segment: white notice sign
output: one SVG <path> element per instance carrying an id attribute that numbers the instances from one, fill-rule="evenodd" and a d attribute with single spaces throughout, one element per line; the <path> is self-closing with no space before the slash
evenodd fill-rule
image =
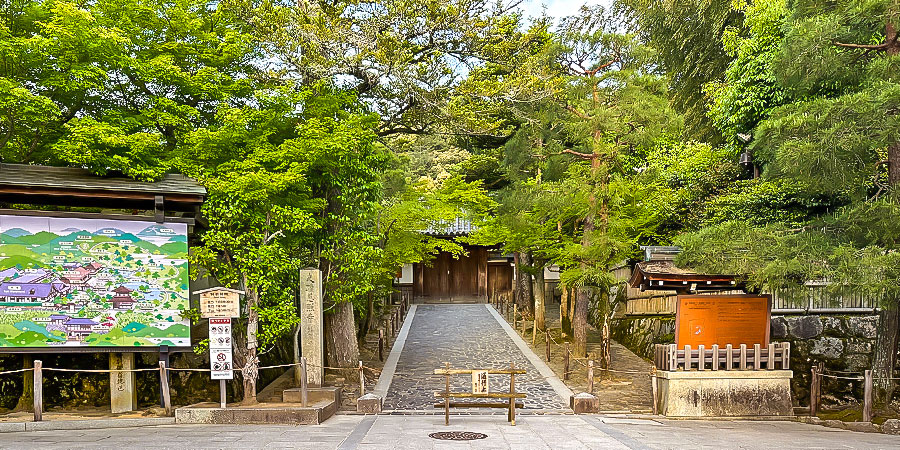
<path id="1" fill-rule="evenodd" d="M 211 318 L 209 321 L 209 344 L 211 371 L 211 379 L 216 380 L 233 380 L 232 345 L 231 318 Z"/>
<path id="2" fill-rule="evenodd" d="M 489 385 L 488 370 L 474 370 L 472 373 L 472 394 L 489 394 Z"/>

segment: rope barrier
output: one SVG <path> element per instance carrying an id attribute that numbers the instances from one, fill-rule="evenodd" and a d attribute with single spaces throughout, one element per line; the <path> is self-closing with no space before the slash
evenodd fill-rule
<path id="1" fill-rule="evenodd" d="M 865 379 L 862 377 L 848 377 L 833 375 L 826 374 L 822 373 L 821 376 L 830 378 L 835 379 L 842 379 L 856 381 L 862 381 Z"/>
<path id="2" fill-rule="evenodd" d="M 22 368 L 24 369 L 13 370 L 0 372 L 0 375 L 19 373 L 27 371 L 32 371 L 35 369 L 31 368 Z"/>
<path id="3" fill-rule="evenodd" d="M 63 368 L 43 367 L 42 370 L 65 372 L 73 372 L 96 373 L 107 373 L 130 372 L 159 371 L 159 368 L 127 369 L 75 369 Z"/>

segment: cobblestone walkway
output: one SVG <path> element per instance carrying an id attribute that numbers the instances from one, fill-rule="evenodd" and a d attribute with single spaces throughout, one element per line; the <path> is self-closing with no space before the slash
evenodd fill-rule
<path id="1" fill-rule="evenodd" d="M 418 305 L 404 346 L 397 365 L 397 369 L 384 402 L 384 410 L 423 410 L 434 411 L 433 405 L 436 400 L 433 393 L 444 388 L 445 377 L 433 374 L 434 369 L 442 367 L 446 361 L 454 368 L 508 368 L 511 361 L 518 368 L 525 368 L 527 374 L 516 376 L 516 390 L 527 394 L 524 404 L 526 410 L 545 409 L 561 410 L 568 407 L 520 350 L 484 305 Z M 471 391 L 471 378 L 465 375 L 451 376 L 451 389 L 462 391 Z M 509 381 L 507 376 L 495 375 L 490 378 L 490 392 L 508 391 Z M 485 410 L 478 412 L 493 412 L 489 409 Z"/>

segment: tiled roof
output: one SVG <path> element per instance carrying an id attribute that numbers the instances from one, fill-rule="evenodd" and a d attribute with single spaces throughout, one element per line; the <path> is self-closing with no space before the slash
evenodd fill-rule
<path id="1" fill-rule="evenodd" d="M 459 236 L 466 235 L 477 230 L 476 226 L 472 224 L 470 220 L 462 218 L 458 218 L 451 221 L 442 221 L 434 225 L 423 231 L 424 234 L 438 236 Z"/>
<path id="2" fill-rule="evenodd" d="M 50 296 L 55 289 L 54 285 L 47 283 L 0 283 L 0 295 L 11 297 L 32 297 L 45 298 Z"/>
<path id="3" fill-rule="evenodd" d="M 193 179 L 183 175 L 167 174 L 158 182 L 141 182 L 125 177 L 117 176 L 98 176 L 84 169 L 77 168 L 14 164 L 0 164 L 0 186 L 73 190 L 131 192 L 150 193 L 159 195 L 174 194 L 206 196 L 206 189 Z"/>

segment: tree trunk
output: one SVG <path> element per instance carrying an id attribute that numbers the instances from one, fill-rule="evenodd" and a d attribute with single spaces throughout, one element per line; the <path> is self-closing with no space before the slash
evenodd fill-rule
<path id="1" fill-rule="evenodd" d="M 523 270 L 519 270 L 522 276 L 519 284 L 521 292 L 519 304 L 521 311 L 529 316 L 533 317 L 534 313 L 534 302 L 533 277 L 529 271 Z M 522 253 L 520 256 L 520 265 L 524 267 L 532 268 L 533 260 L 531 253 Z"/>
<path id="2" fill-rule="evenodd" d="M 535 303 L 535 320 L 537 329 L 544 331 L 546 331 L 546 308 L 544 270 L 544 262 L 536 259 L 534 264 L 536 271 L 535 273 L 533 287 Z"/>
<path id="3" fill-rule="evenodd" d="M 23 378 L 23 393 L 14 409 L 16 411 L 33 411 L 34 376 L 34 372 L 29 370 L 29 371 L 22 372 Z M 23 357 L 23 364 L 22 368 L 27 369 L 33 368 L 33 361 L 34 359 L 32 355 L 25 354 Z"/>
<path id="4" fill-rule="evenodd" d="M 359 350 L 356 337 L 356 329 L 354 321 L 353 305 L 348 302 L 343 302 L 336 305 L 332 313 L 325 316 L 326 364 L 331 367 L 352 368 L 359 362 Z"/>
<path id="5" fill-rule="evenodd" d="M 248 313 L 247 336 L 246 348 L 247 350 L 244 366 L 242 366 L 243 386 L 243 399 L 242 403 L 246 405 L 257 403 L 256 383 L 258 378 L 257 337 L 259 318 L 258 312 L 256 307 L 258 304 L 258 294 L 255 288 L 247 288 Z M 247 286 L 246 275 L 244 278 L 244 285 Z"/>
<path id="6" fill-rule="evenodd" d="M 570 306 L 569 305 L 570 301 L 569 297 L 569 288 L 568 288 L 561 285 L 561 295 L 560 312 L 561 326 L 563 333 L 568 335 L 571 334 L 571 325 L 569 311 Z"/>
<path id="7" fill-rule="evenodd" d="M 576 289 L 576 294 L 574 304 L 574 312 L 572 320 L 573 324 L 573 354 L 577 357 L 581 358 L 587 356 L 587 334 L 588 308 L 590 301 L 590 287 L 581 287 Z"/>
<path id="8" fill-rule="evenodd" d="M 891 187 L 896 190 L 900 188 L 900 143 L 894 143 L 888 147 L 888 179 Z"/>
<path id="9" fill-rule="evenodd" d="M 883 309 L 880 314 L 878 334 L 873 359 L 873 376 L 876 380 L 874 384 L 877 403 L 883 404 L 888 403 L 892 397 L 896 384 L 894 380 L 886 379 L 894 377 L 893 373 L 897 363 L 898 334 L 900 334 L 900 307 L 894 302 L 889 308 Z"/>
<path id="10" fill-rule="evenodd" d="M 369 291 L 367 298 L 367 306 L 365 320 L 361 339 L 365 339 L 365 336 L 370 332 L 373 323 L 372 319 L 374 315 L 374 291 Z"/>

